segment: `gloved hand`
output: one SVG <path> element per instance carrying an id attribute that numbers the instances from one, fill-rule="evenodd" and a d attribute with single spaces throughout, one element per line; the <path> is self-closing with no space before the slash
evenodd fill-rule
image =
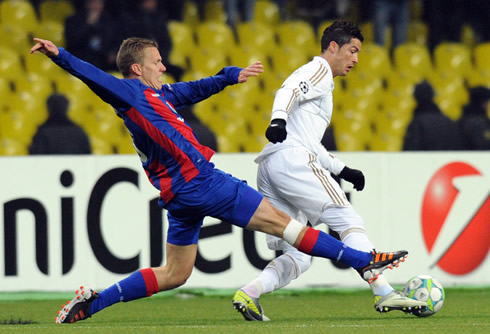
<path id="1" fill-rule="evenodd" d="M 282 142 L 286 139 L 287 134 L 286 129 L 286 121 L 282 119 L 274 119 L 269 126 L 266 131 L 266 137 L 269 141 L 273 143 Z"/>
<path id="2" fill-rule="evenodd" d="M 339 177 L 353 184 L 354 188 L 355 189 L 359 191 L 363 190 L 365 185 L 365 178 L 363 174 L 360 170 L 354 169 L 348 168 L 350 167 L 345 166 L 342 170 L 339 175 Z"/>

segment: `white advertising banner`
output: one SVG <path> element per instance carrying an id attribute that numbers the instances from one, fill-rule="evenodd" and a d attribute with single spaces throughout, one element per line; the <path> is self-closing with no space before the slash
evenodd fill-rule
<path id="1" fill-rule="evenodd" d="M 79 284 L 85 284 L 100 290 L 141 268 L 162 265 L 165 260 L 166 212 L 157 206 L 158 192 L 149 183 L 136 155 L 116 156 L 0 157 L 0 217 L 3 227 L 0 231 L 0 291 L 42 290 L 47 291 L 70 291 Z M 356 210 L 365 220 L 369 237 L 377 249 L 384 251 L 407 249 L 410 257 L 398 268 L 386 273 L 387 280 L 400 285 L 416 274 L 429 274 L 437 278 L 446 286 L 490 285 L 490 263 L 488 255 L 490 244 L 490 154 L 482 152 L 381 153 L 363 152 L 359 153 L 339 153 L 338 157 L 351 167 L 362 170 L 366 178 L 366 188 L 361 192 L 356 192 L 348 182 L 341 183 Z M 275 254 L 265 246 L 265 235 L 243 230 L 212 218 L 206 218 L 200 237 L 198 254 L 193 274 L 184 287 L 236 288 L 254 278 Z M 326 259 L 314 259 L 312 268 L 288 286 L 296 288 L 316 286 L 366 286 L 354 270 L 341 268 Z M 255 154 L 217 154 L 213 159 L 217 167 L 247 181 L 255 189 L 256 165 L 253 161 Z"/>

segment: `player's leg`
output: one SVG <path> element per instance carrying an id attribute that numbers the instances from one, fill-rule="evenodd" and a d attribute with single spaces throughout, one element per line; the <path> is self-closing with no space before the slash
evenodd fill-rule
<path id="1" fill-rule="evenodd" d="M 348 246 L 361 251 L 368 251 L 375 248 L 367 235 L 364 221 L 355 211 L 351 205 L 342 207 L 331 207 L 325 210 L 322 214 L 319 221 L 324 223 L 339 234 L 342 241 Z M 375 300 L 375 309 L 380 312 L 386 312 L 394 310 L 401 310 L 407 313 L 416 313 L 421 311 L 427 304 L 403 296 L 398 292 L 393 289 L 383 274 L 379 274 L 377 277 L 373 276 L 367 280 L 373 292 Z"/>
<path id="2" fill-rule="evenodd" d="M 279 289 L 287 285 L 293 280 L 297 278 L 311 266 L 311 256 L 305 254 L 288 244 L 284 240 L 268 235 L 267 236 L 268 239 L 277 239 L 276 242 L 284 244 L 286 250 L 283 254 L 272 260 L 256 278 L 238 290 L 233 297 L 233 307 L 240 312 L 246 320 L 268 321 L 268 317 L 265 316 L 264 311 L 259 302 L 259 298 L 263 294 L 269 293 Z"/>
<path id="3" fill-rule="evenodd" d="M 204 218 L 200 216 L 188 216 L 177 210 L 173 213 L 169 210 L 168 215 L 169 224 L 166 248 L 166 266 L 155 268 L 148 268 L 137 271 L 126 278 L 97 293 L 92 289 L 84 287 L 77 291 L 75 297 L 67 305 L 63 305 L 56 319 L 56 323 L 71 323 L 91 317 L 96 313 L 118 302 L 126 302 L 150 296 L 160 291 L 173 289 L 185 283 L 192 271 L 197 253 L 197 244 L 200 227 Z M 174 206 L 179 207 L 177 202 Z"/>
<path id="4" fill-rule="evenodd" d="M 330 174 L 317 165 L 314 155 L 302 148 L 294 148 L 276 152 L 260 162 L 259 172 L 270 185 L 271 193 L 266 193 L 266 197 L 280 197 L 305 213 L 312 224 L 317 222 L 323 210 L 330 206 L 350 205 L 343 192 L 339 193 L 334 192 L 333 180 L 324 177 L 323 173 Z M 363 252 L 347 247 L 341 242 L 324 232 L 310 228 L 305 227 L 300 223 L 272 206 L 268 201 L 263 199 L 246 228 L 259 230 L 282 238 L 301 251 L 310 255 L 324 257 L 343 262 L 367 275 L 372 272 L 376 274 L 397 263 L 404 258 L 407 252 L 403 251 L 395 254 L 387 254 L 382 262 L 372 254 L 368 252 Z"/>
<path id="5" fill-rule="evenodd" d="M 185 283 L 192 271 L 197 251 L 197 245 L 179 246 L 167 244 L 167 262 L 165 266 L 157 268 L 148 268 L 137 271 L 126 278 L 105 289 L 98 293 L 87 287 L 81 287 L 76 293 L 76 297 L 60 310 L 56 319 L 56 323 L 71 323 L 82 320 L 92 316 L 103 309 L 121 301 L 126 302 L 150 296 L 158 292 L 175 288 Z"/>

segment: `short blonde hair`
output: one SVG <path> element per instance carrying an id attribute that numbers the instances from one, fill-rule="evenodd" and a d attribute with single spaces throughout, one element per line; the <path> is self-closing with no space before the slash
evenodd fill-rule
<path id="1" fill-rule="evenodd" d="M 124 40 L 122 43 L 117 54 L 116 61 L 117 66 L 123 77 L 128 78 L 132 73 L 131 66 L 136 63 L 141 64 L 143 60 L 144 56 L 144 52 L 146 48 L 154 47 L 158 49 L 158 45 L 155 41 L 143 38 L 134 37 Z"/>

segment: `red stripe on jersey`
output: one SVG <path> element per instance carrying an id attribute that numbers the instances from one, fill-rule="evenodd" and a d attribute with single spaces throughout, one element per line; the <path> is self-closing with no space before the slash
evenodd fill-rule
<path id="1" fill-rule="evenodd" d="M 150 170 L 155 171 L 163 171 L 158 174 L 159 185 L 160 193 L 161 198 L 167 203 L 175 196 L 171 189 L 172 184 L 170 175 L 169 177 L 166 167 L 159 162 L 158 158 L 152 161 L 149 167 Z M 150 175 L 148 171 L 145 170 L 147 176 L 152 184 L 154 184 L 153 180 Z"/>
<path id="2" fill-rule="evenodd" d="M 187 183 L 200 173 L 199 172 L 195 165 L 183 151 L 169 138 L 149 121 L 138 112 L 135 108 L 131 108 L 127 113 L 128 117 L 145 131 L 152 139 L 156 143 L 170 153 L 181 168 L 181 174 Z"/>
<path id="3" fill-rule="evenodd" d="M 308 228 L 301 241 L 297 249 L 307 254 L 311 254 L 311 252 L 317 241 L 321 230 L 317 230 L 312 228 Z"/>
<path id="4" fill-rule="evenodd" d="M 204 156 L 208 162 L 215 153 L 212 149 L 200 144 L 194 134 L 191 128 L 182 121 L 175 116 L 181 116 L 176 113 L 173 105 L 169 101 L 164 102 L 159 98 L 153 95 L 155 91 L 148 89 L 144 92 L 148 102 L 153 106 L 155 111 L 158 113 L 172 126 L 198 151 Z"/>
<path id="5" fill-rule="evenodd" d="M 156 276 L 154 272 L 151 268 L 147 268 L 145 269 L 139 270 L 142 275 L 145 283 L 148 298 L 150 296 L 151 296 L 156 293 L 160 291 L 159 290 L 157 279 Z"/>

